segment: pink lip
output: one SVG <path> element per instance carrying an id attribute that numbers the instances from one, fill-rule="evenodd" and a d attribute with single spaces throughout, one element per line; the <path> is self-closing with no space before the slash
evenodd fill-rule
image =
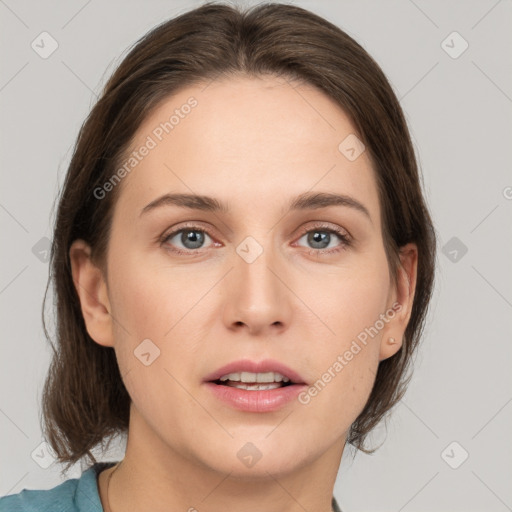
<path id="1" fill-rule="evenodd" d="M 221 385 L 213 382 L 206 382 L 205 385 L 214 395 L 218 399 L 237 409 L 247 412 L 257 412 L 259 413 L 276 411 L 296 398 L 300 392 L 307 388 L 307 384 L 295 384 L 271 390 L 254 391 Z"/>
<path id="2" fill-rule="evenodd" d="M 307 385 L 299 374 L 278 361 L 267 359 L 258 362 L 247 359 L 243 359 L 228 364 L 206 376 L 204 380 L 206 387 L 220 400 L 237 409 L 248 412 L 270 412 L 278 410 L 296 397 Z M 219 380 L 224 374 L 250 372 L 254 373 L 277 372 L 290 379 L 290 385 L 274 389 L 268 389 L 260 391 L 254 391 L 217 384 L 213 381 Z"/>
<path id="3" fill-rule="evenodd" d="M 234 361 L 218 369 L 204 378 L 204 382 L 210 382 L 218 380 L 223 376 L 230 373 L 239 373 L 243 371 L 255 373 L 277 372 L 290 379 L 293 384 L 305 384 L 304 379 L 296 372 L 285 365 L 277 361 L 268 359 L 258 362 L 245 359 L 245 360 Z M 258 392 L 250 392 L 254 394 Z"/>

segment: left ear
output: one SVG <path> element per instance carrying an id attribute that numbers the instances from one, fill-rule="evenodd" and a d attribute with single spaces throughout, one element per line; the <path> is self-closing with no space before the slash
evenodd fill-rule
<path id="1" fill-rule="evenodd" d="M 417 274 L 418 252 L 416 244 L 410 243 L 403 246 L 400 250 L 400 264 L 397 273 L 396 285 L 392 291 L 391 298 L 388 311 L 394 311 L 394 316 L 389 315 L 390 319 L 383 332 L 383 336 L 381 341 L 379 361 L 386 359 L 394 355 L 402 346 L 404 334 L 410 318 L 415 294 Z"/>

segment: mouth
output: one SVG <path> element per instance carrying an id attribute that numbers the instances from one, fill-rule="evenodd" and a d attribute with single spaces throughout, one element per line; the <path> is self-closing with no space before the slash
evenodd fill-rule
<path id="1" fill-rule="evenodd" d="M 244 372 L 237 373 L 235 372 L 224 375 L 220 378 L 212 382 L 217 385 L 237 388 L 252 391 L 256 391 L 271 390 L 289 386 L 296 384 L 287 377 L 277 372 L 266 372 L 262 373 Z"/>
<path id="2" fill-rule="evenodd" d="M 266 360 L 259 362 L 247 360 L 240 360 L 228 364 L 208 375 L 203 381 L 209 391 L 221 402 L 241 411 L 255 413 L 263 413 L 276 411 L 292 403 L 297 396 L 306 386 L 306 382 L 298 373 L 282 363 L 274 360 Z"/>
<path id="3" fill-rule="evenodd" d="M 228 364 L 220 368 L 205 378 L 203 382 L 209 382 L 221 386 L 232 387 L 245 390 L 254 391 L 270 390 L 297 385 L 305 385 L 304 379 L 299 374 L 282 363 L 272 360 L 266 360 L 259 362 L 248 360 L 240 360 Z"/>

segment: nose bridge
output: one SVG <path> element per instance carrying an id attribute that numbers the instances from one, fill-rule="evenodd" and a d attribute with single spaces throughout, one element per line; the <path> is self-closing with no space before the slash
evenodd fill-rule
<path id="1" fill-rule="evenodd" d="M 230 296 L 232 312 L 231 322 L 243 322 L 252 330 L 264 329 L 278 322 L 283 324 L 288 322 L 289 311 L 289 304 L 286 295 L 286 288 L 281 280 L 285 281 L 284 276 L 278 276 L 283 267 L 279 262 L 279 254 L 274 249 L 271 234 L 258 236 L 259 237 L 248 236 L 238 244 L 235 249 L 234 272 L 232 278 L 233 288 Z"/>
<path id="2" fill-rule="evenodd" d="M 240 277 L 239 286 L 241 286 L 244 292 L 252 295 L 255 299 L 259 297 L 268 300 L 280 293 L 277 289 L 276 277 L 272 271 L 276 264 L 276 254 L 272 247 L 272 239 L 270 234 L 263 239 L 263 236 L 259 236 L 259 240 L 252 236 L 248 236 L 236 247 L 237 259 L 235 266 Z"/>

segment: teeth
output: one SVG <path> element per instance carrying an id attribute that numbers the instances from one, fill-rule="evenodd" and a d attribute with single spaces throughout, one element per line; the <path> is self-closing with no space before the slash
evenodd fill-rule
<path id="1" fill-rule="evenodd" d="M 290 379 L 277 372 L 254 373 L 250 372 L 242 372 L 238 373 L 232 373 L 224 375 L 219 379 L 222 381 L 226 381 L 228 380 L 237 382 L 252 383 L 262 383 L 283 382 L 288 383 Z"/>
<path id="2" fill-rule="evenodd" d="M 247 384 L 241 383 L 229 382 L 227 385 L 230 387 L 234 387 L 240 389 L 255 391 L 256 390 L 270 390 L 280 388 L 282 384 L 275 382 L 263 384 Z"/>

